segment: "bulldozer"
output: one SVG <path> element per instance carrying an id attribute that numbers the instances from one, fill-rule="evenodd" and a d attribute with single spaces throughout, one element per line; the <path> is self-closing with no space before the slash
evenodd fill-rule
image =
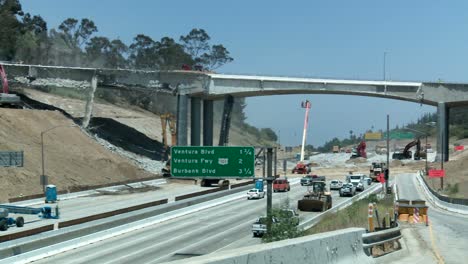
<path id="1" fill-rule="evenodd" d="M 312 192 L 306 193 L 302 199 L 298 201 L 298 209 L 302 211 L 318 211 L 322 212 L 327 210 L 332 207 L 332 197 L 330 192 L 326 188 L 326 181 L 314 181 L 312 184 Z"/>

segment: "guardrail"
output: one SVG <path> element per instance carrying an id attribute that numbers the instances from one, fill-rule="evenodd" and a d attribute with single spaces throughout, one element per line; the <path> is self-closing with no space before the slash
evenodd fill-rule
<path id="1" fill-rule="evenodd" d="M 401 231 L 399 226 L 396 227 L 387 229 L 375 232 L 368 233 L 364 233 L 362 236 L 363 242 L 363 247 L 364 251 L 368 256 L 372 255 L 372 249 L 376 246 L 383 245 L 387 243 L 394 242 L 398 242 L 398 240 L 402 238 Z"/>
<path id="2" fill-rule="evenodd" d="M 456 204 L 468 206 L 468 199 L 462 198 L 453 198 L 441 195 L 437 192 L 432 189 L 428 184 L 423 174 L 423 171 L 420 171 L 420 174 L 421 178 L 429 191 L 440 200 L 446 202 L 454 204 Z"/>

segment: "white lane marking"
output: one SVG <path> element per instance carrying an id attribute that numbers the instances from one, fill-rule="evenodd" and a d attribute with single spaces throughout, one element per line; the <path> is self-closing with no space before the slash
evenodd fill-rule
<path id="1" fill-rule="evenodd" d="M 239 199 L 245 198 L 244 192 L 233 195 L 234 196 L 226 199 L 220 199 L 216 202 L 208 201 L 201 205 L 196 205 L 188 210 L 185 208 L 166 213 L 153 217 L 136 222 L 124 225 L 127 228 L 120 230 L 116 230 L 123 228 L 121 226 L 84 236 L 64 242 L 64 243 L 68 242 L 73 244 L 59 248 L 55 248 L 62 243 L 49 246 L 5 259 L 3 260 L 13 259 L 17 259 L 18 263 L 27 263 L 35 261 L 81 247 L 107 239 L 140 229 L 152 225 L 166 221 L 198 211 L 213 207 Z M 25 255 L 34 255 L 23 259 L 20 257 Z M 43 251 L 45 250 L 48 252 L 36 254 L 39 251 Z M 137 222 L 145 222 L 138 225 Z M 71 243 L 76 241 L 76 244 Z"/>
<path id="2" fill-rule="evenodd" d="M 182 251 L 188 248 L 195 247 L 198 245 L 202 244 L 204 241 L 212 239 L 217 236 L 221 236 L 222 234 L 227 233 L 232 230 L 237 228 L 242 225 L 244 225 L 248 223 L 252 223 L 256 218 L 246 221 L 242 222 L 242 223 L 230 228 L 223 231 L 213 236 L 208 237 L 190 245 L 186 247 L 177 249 L 177 250 L 158 258 L 146 263 L 157 263 L 158 260 L 166 258 L 171 256 L 180 251 Z M 113 262 L 108 262 L 111 263 Z"/>

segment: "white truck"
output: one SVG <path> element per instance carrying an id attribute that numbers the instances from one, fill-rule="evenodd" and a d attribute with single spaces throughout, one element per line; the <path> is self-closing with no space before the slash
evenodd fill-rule
<path id="1" fill-rule="evenodd" d="M 350 174 L 352 175 L 347 175 L 347 179 L 346 177 L 348 183 L 352 183 L 356 188 L 357 191 L 364 191 L 366 183 L 365 184 L 364 178 L 367 176 L 363 174 Z"/>

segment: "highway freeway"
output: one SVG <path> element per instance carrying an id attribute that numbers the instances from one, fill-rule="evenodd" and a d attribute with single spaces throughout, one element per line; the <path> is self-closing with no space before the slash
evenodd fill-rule
<path id="1" fill-rule="evenodd" d="M 12 217 L 23 216 L 25 219 L 25 224 L 23 228 L 11 227 L 6 231 L 0 232 L 1 235 L 22 231 L 54 223 L 60 221 L 64 221 L 83 217 L 100 213 L 111 211 L 136 205 L 168 198 L 169 202 L 173 202 L 175 197 L 181 195 L 201 191 L 209 189 L 198 185 L 177 183 L 165 183 L 152 185 L 148 187 L 148 191 L 142 192 L 136 191 L 132 193 L 128 192 L 129 188 L 120 188 L 120 191 L 112 191 L 100 192 L 96 192 L 93 194 L 59 201 L 60 215 L 60 219 L 56 220 L 52 219 L 39 219 L 36 215 L 11 214 Z M 40 202 L 35 202 L 31 207 L 39 207 L 48 206 L 55 207 L 57 204 L 45 204 L 42 199 Z M 31 204 L 31 202 L 26 201 L 21 203 L 26 205 Z M 110 190 L 108 187 L 106 190 Z"/>
<path id="2" fill-rule="evenodd" d="M 266 212 L 266 199 L 254 200 L 247 200 L 244 192 L 239 194 L 237 199 L 206 209 L 198 211 L 120 235 L 40 260 L 36 263 L 129 263 L 160 263 L 193 256 L 203 255 L 227 248 L 241 247 L 260 243 L 260 238 L 253 238 L 250 228 L 255 219 Z M 274 204 L 278 205 L 289 200 L 292 207 L 296 207 L 297 202 L 308 189 L 299 185 L 299 179 L 291 179 L 293 184 L 290 192 L 273 194 Z M 319 213 L 313 212 L 300 212 L 301 221 L 308 220 Z M 338 192 L 333 191 L 333 200 L 335 204 L 348 198 L 338 196 Z"/>
<path id="3" fill-rule="evenodd" d="M 468 243 L 468 216 L 449 212 L 438 208 L 429 203 L 426 203 L 429 207 L 428 213 L 429 217 L 429 226 L 422 224 L 403 224 L 405 238 L 412 247 L 410 253 L 415 255 L 413 260 L 409 261 L 415 263 L 466 263 L 466 258 L 468 257 L 468 253 L 465 248 Z M 428 200 L 416 179 L 416 174 L 401 174 L 396 176 L 396 182 L 398 186 L 399 198 L 411 200 L 420 199 L 428 201 Z M 423 254 L 427 252 L 430 254 Z"/>

